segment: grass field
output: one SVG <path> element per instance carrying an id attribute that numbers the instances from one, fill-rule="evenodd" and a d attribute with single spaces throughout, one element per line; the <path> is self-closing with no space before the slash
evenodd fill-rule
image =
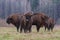
<path id="1" fill-rule="evenodd" d="M 38 34 L 36 31 L 36 28 L 34 27 L 32 28 L 32 32 L 30 33 L 22 33 L 16 32 L 16 28 L 14 27 L 0 27 L 0 40 L 60 40 L 60 27 L 56 26 L 58 27 L 55 27 L 53 32 L 44 31 L 44 28 L 41 28 Z"/>

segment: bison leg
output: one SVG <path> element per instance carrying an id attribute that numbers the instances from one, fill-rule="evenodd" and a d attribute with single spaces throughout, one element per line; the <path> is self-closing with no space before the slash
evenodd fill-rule
<path id="1" fill-rule="evenodd" d="M 45 32 L 48 28 L 49 31 L 51 29 L 47 26 L 45 26 Z"/>
<path id="2" fill-rule="evenodd" d="M 29 30 L 28 28 L 30 34 L 31 31 L 32 24 L 32 22 L 29 26 Z"/>
<path id="3" fill-rule="evenodd" d="M 31 30 L 31 27 L 27 28 L 28 27 L 24 28 L 24 32 L 25 34 L 28 30 L 30 34 Z"/>
<path id="4" fill-rule="evenodd" d="M 51 31 L 53 31 L 54 25 L 51 25 Z"/>
<path id="5" fill-rule="evenodd" d="M 29 30 L 29 34 L 31 31 L 31 27 Z"/>
<path id="6" fill-rule="evenodd" d="M 25 26 L 24 29 L 24 33 L 26 33 L 28 29 L 27 30 L 27 26 Z"/>
<path id="7" fill-rule="evenodd" d="M 45 25 L 45 31 L 49 28 L 47 27 L 49 26 Z"/>
<path id="8" fill-rule="evenodd" d="M 24 30 L 24 34 L 25 32 L 26 34 L 27 30 L 26 26 L 22 24 L 20 30 L 20 32 L 21 34 L 22 30 Z"/>
<path id="9" fill-rule="evenodd" d="M 22 33 L 22 28 L 23 30 L 22 26 L 20 29 L 20 33 Z"/>
<path id="10" fill-rule="evenodd" d="M 45 32 L 47 28 L 48 27 L 45 27 Z"/>
<path id="11" fill-rule="evenodd" d="M 19 32 L 19 27 L 19 26 L 15 28 L 17 28 L 17 32 Z"/>
<path id="12" fill-rule="evenodd" d="M 31 27 L 29 27 L 29 34 L 31 31 Z"/>
<path id="13" fill-rule="evenodd" d="M 37 32 L 39 32 L 40 27 L 37 27 Z"/>
<path id="14" fill-rule="evenodd" d="M 28 32 L 27 31 L 27 29 L 24 29 L 24 33 Z"/>
<path id="15" fill-rule="evenodd" d="M 36 24 L 37 32 L 39 32 L 40 27 L 41 26 L 37 25 Z"/>
<path id="16" fill-rule="evenodd" d="M 48 30 L 49 32 L 51 28 L 49 27 L 51 26 L 48 26 Z"/>
<path id="17" fill-rule="evenodd" d="M 48 28 L 48 24 L 45 23 L 44 27 L 45 25 L 45 32 Z"/>
<path id="18" fill-rule="evenodd" d="M 16 25 L 17 32 L 19 32 L 19 25 L 16 24 L 15 27 Z"/>
<path id="19" fill-rule="evenodd" d="M 21 34 L 22 32 L 23 28 L 24 30 L 24 25 L 22 24 L 21 23 L 20 32 Z"/>
<path id="20" fill-rule="evenodd" d="M 24 29 L 24 33 L 28 32 L 27 31 L 31 32 L 31 27 L 27 27 L 25 28 Z"/>

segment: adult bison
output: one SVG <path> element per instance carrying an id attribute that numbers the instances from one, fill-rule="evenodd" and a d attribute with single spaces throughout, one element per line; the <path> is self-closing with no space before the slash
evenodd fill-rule
<path id="1" fill-rule="evenodd" d="M 32 12 L 28 12 L 24 15 L 26 18 L 26 28 L 25 28 L 27 33 L 27 31 L 31 32 L 32 23 L 32 19 L 31 16 L 33 15 Z"/>
<path id="2" fill-rule="evenodd" d="M 8 17 L 6 22 L 9 24 L 11 23 L 12 24 L 17 28 L 17 33 L 19 30 L 19 26 L 20 28 L 20 32 L 22 32 L 22 29 L 24 29 L 26 22 L 25 24 L 26 20 L 26 19 L 24 15 L 22 14 L 15 14 L 11 15 Z M 21 26 L 22 27 L 20 27 L 20 26 Z"/>
<path id="3" fill-rule="evenodd" d="M 46 25 L 44 25 L 45 23 L 45 22 L 48 18 L 48 16 L 46 14 L 42 13 L 34 13 L 32 17 L 33 20 L 32 25 L 36 25 L 37 31 L 38 32 L 40 31 L 38 30 L 42 27 Z M 46 28 L 47 27 L 45 27 L 45 28 Z"/>
<path id="4" fill-rule="evenodd" d="M 17 32 L 18 32 L 20 24 L 20 20 L 21 14 L 13 14 L 8 17 L 6 22 L 9 24 L 11 23 L 12 24 L 17 28 Z"/>
<path id="5" fill-rule="evenodd" d="M 27 30 L 28 28 L 31 32 L 31 29 L 32 25 L 36 25 L 37 31 L 38 33 L 41 26 L 42 27 L 45 23 L 45 22 L 48 18 L 48 16 L 43 13 L 37 13 L 31 14 L 33 13 L 29 13 L 25 14 L 26 18 L 30 21 L 27 22 L 30 22 L 26 24 L 30 24 L 26 27 L 28 27 Z"/>
<path id="6" fill-rule="evenodd" d="M 47 28 L 49 32 L 51 30 L 52 32 L 55 24 L 55 20 L 53 18 L 49 17 L 47 21 L 46 19 L 45 26 L 46 27 L 45 30 Z"/>

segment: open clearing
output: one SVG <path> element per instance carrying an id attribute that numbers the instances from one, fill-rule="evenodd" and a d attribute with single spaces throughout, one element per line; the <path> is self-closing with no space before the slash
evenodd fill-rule
<path id="1" fill-rule="evenodd" d="M 38 34 L 36 31 L 36 27 L 35 26 L 32 28 L 32 32 L 30 33 L 22 33 L 16 32 L 16 28 L 14 27 L 0 27 L 0 40 L 60 40 L 60 27 L 58 26 L 55 27 L 53 32 L 44 31 L 44 28 L 41 28 Z"/>

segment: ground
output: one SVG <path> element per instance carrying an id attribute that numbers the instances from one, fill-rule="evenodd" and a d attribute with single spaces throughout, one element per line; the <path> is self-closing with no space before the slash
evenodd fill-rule
<path id="1" fill-rule="evenodd" d="M 37 27 L 33 26 L 32 31 L 31 33 L 21 33 L 17 32 L 15 27 L 0 27 L 0 40 L 60 40 L 60 26 L 55 26 L 54 30 L 53 31 L 53 32 L 44 31 L 44 27 L 43 29 L 42 27 L 38 33 L 36 32 L 36 28 Z"/>

